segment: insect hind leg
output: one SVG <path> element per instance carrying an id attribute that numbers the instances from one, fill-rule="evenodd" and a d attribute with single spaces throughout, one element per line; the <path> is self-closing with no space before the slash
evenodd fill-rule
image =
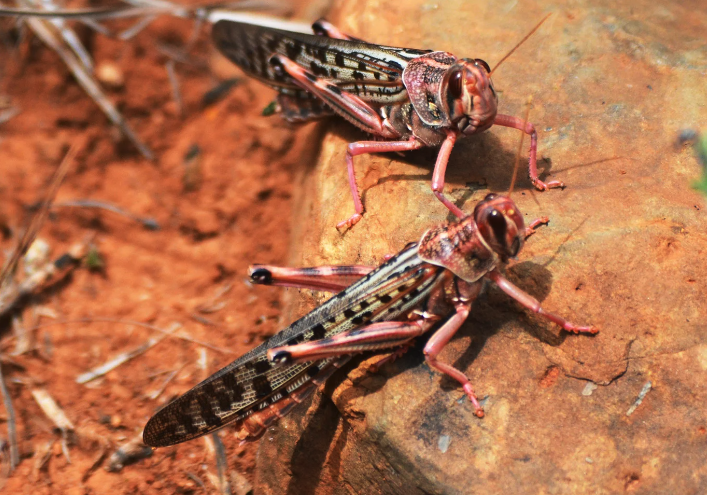
<path id="1" fill-rule="evenodd" d="M 340 292 L 372 271 L 373 267 L 359 265 L 325 266 L 306 268 L 298 268 L 278 267 L 270 265 L 254 265 L 249 268 L 250 281 L 256 284 L 298 288 L 330 292 Z"/>
<path id="2" fill-rule="evenodd" d="M 323 18 L 321 18 L 314 22 L 312 26 L 313 33 L 317 35 L 324 36 L 335 39 L 339 39 L 353 41 L 364 41 L 360 39 L 353 37 L 342 32 L 336 27 L 332 24 L 327 21 Z"/>
<path id="3" fill-rule="evenodd" d="M 427 331 L 434 322 L 430 320 L 419 320 L 410 322 L 391 321 L 375 323 L 361 327 L 354 328 L 334 336 L 310 342 L 288 346 L 276 347 L 268 350 L 268 359 L 275 362 L 284 364 L 289 363 L 310 361 L 346 355 L 395 347 L 405 344 L 411 340 Z"/>

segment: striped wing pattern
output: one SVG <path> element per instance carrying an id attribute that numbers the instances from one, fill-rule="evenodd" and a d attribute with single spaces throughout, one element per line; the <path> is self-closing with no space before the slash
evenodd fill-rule
<path id="1" fill-rule="evenodd" d="M 274 347 L 298 344 L 333 336 L 354 328 L 380 321 L 392 320 L 418 306 L 436 286 L 444 269 L 421 261 L 417 255 L 417 246 L 413 245 L 323 304 L 273 337 L 208 378 L 155 414 L 145 427 L 143 438 L 146 444 L 155 447 L 171 445 L 201 436 L 231 423 L 241 421 L 250 415 L 267 408 L 302 387 L 334 361 L 337 357 L 310 362 L 281 365 L 272 364 L 266 357 L 267 350 Z"/>
<path id="2" fill-rule="evenodd" d="M 405 100 L 405 88 L 402 81 L 402 72 L 409 61 L 432 51 L 382 46 L 358 41 L 343 40 L 287 31 L 225 20 L 221 20 L 212 27 L 212 36 L 215 44 L 222 53 L 248 73 L 283 93 L 301 98 L 313 98 L 310 94 L 299 88 L 289 76 L 276 73 L 268 62 L 271 55 L 276 53 L 285 56 L 318 77 L 329 80 L 343 90 L 355 94 L 365 101 L 386 104 Z"/>

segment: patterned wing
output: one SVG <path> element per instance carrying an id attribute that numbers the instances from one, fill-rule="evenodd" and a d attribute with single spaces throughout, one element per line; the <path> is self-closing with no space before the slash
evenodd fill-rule
<path id="1" fill-rule="evenodd" d="M 355 94 L 365 101 L 387 104 L 405 99 L 405 88 L 402 81 L 402 73 L 409 61 L 431 51 L 381 46 L 358 41 L 344 40 L 281 30 L 251 24 L 222 20 L 213 25 L 212 36 L 215 44 L 222 53 L 248 73 L 283 93 L 305 99 L 309 95 L 297 86 L 290 77 L 275 72 L 268 61 L 271 55 L 277 53 L 285 56 L 317 76 L 330 80 L 342 90 Z"/>
<path id="2" fill-rule="evenodd" d="M 311 362 L 280 365 L 272 363 L 267 359 L 267 350 L 274 347 L 293 345 L 333 336 L 347 330 L 378 321 L 391 320 L 411 310 L 433 290 L 443 269 L 421 262 L 417 255 L 416 246 L 412 246 L 270 339 L 210 377 L 156 413 L 146 426 L 143 435 L 144 443 L 154 447 L 168 446 L 198 437 L 232 423 L 241 421 L 276 404 L 284 398 L 295 393 L 320 373 L 325 374 L 340 357 L 330 358 Z"/>

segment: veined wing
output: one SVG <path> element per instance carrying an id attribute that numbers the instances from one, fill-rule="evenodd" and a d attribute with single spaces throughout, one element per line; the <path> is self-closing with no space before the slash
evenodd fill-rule
<path id="1" fill-rule="evenodd" d="M 289 76 L 276 73 L 268 62 L 271 55 L 277 53 L 287 57 L 315 75 L 329 80 L 343 90 L 355 94 L 365 101 L 387 104 L 405 99 L 405 88 L 402 81 L 402 72 L 409 61 L 431 51 L 383 46 L 362 42 L 337 39 L 282 30 L 251 24 L 222 20 L 213 25 L 212 37 L 219 50 L 232 61 L 256 78 L 286 94 L 306 98 L 308 94 L 297 86 Z"/>
<path id="2" fill-rule="evenodd" d="M 347 330 L 379 321 L 391 320 L 411 310 L 427 297 L 436 286 L 444 269 L 421 261 L 417 255 L 417 245 L 412 245 L 345 290 L 339 293 L 289 327 L 219 371 L 156 413 L 146 425 L 143 435 L 144 443 L 154 447 L 168 446 L 201 436 L 231 423 L 241 421 L 252 414 L 267 408 L 296 391 L 321 372 L 338 357 L 309 362 L 279 365 L 270 362 L 267 358 L 267 350 L 274 347 L 293 345 L 333 336 Z"/>

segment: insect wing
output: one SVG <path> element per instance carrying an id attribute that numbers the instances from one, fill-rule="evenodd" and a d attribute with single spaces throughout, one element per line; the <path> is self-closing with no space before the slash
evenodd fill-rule
<path id="1" fill-rule="evenodd" d="M 405 89 L 402 82 L 402 72 L 409 61 L 430 51 L 382 46 L 363 42 L 337 39 L 276 29 L 250 24 L 221 20 L 212 27 L 212 36 L 217 47 L 223 54 L 251 75 L 287 94 L 305 98 L 309 95 L 298 87 L 291 77 L 275 71 L 268 61 L 271 55 L 276 53 L 285 56 L 314 75 L 331 81 L 341 89 L 355 94 L 364 100 L 387 103 L 405 99 Z"/>
<path id="2" fill-rule="evenodd" d="M 317 374 L 329 362 L 327 360 L 274 367 L 267 359 L 266 354 L 268 341 L 200 383 L 192 389 L 156 413 L 146 425 L 143 435 L 144 443 L 154 447 L 168 446 L 202 436 L 245 417 L 276 402 L 286 395 L 288 390 L 295 390 Z"/>

